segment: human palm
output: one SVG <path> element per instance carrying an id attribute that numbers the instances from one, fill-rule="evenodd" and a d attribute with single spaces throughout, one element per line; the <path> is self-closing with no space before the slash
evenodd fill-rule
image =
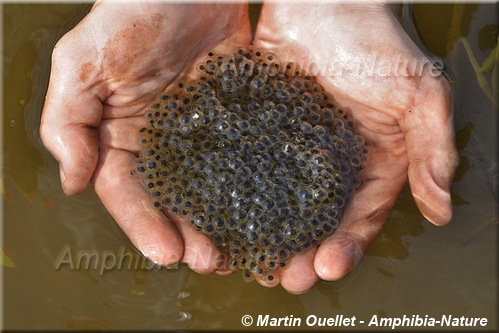
<path id="1" fill-rule="evenodd" d="M 194 232 L 188 224 L 176 219 L 165 220 L 164 216 L 153 206 L 149 196 L 140 183 L 138 178 L 131 175 L 134 159 L 139 150 L 139 128 L 145 124 L 145 113 L 158 94 L 174 82 L 193 75 L 193 65 L 211 49 L 221 53 L 239 46 L 249 45 L 251 37 L 246 4 L 226 4 L 216 5 L 198 4 L 132 3 L 98 2 L 80 23 L 60 40 L 54 50 L 52 71 L 41 123 L 41 136 L 45 145 L 60 163 L 61 178 L 65 194 L 74 195 L 84 190 L 90 180 L 103 203 L 132 242 L 144 255 L 158 264 L 167 265 L 183 260 L 193 269 L 202 272 L 212 272 L 222 263 L 217 249 L 206 236 Z"/>
<path id="2" fill-rule="evenodd" d="M 365 137 L 369 151 L 369 159 L 363 175 L 365 181 L 350 203 L 339 229 L 318 247 L 292 259 L 280 276 L 281 283 L 288 291 L 306 291 L 320 278 L 327 280 L 339 279 L 358 265 L 369 245 L 381 230 L 388 213 L 408 177 L 413 195 L 422 214 L 435 225 L 442 225 L 448 223 L 452 215 L 449 189 L 457 161 L 454 139 L 449 87 L 443 78 L 405 33 L 388 7 L 379 5 L 327 4 L 313 5 L 273 3 L 264 5 L 253 45 L 273 50 L 285 60 L 294 62 L 317 74 L 317 81 L 334 96 L 337 104 L 348 111 L 355 120 L 357 131 Z M 422 73 L 417 72 L 424 65 Z"/>

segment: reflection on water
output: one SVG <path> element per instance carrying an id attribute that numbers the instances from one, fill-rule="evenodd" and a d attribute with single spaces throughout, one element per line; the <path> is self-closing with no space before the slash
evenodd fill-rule
<path id="1" fill-rule="evenodd" d="M 385 229 L 369 250 L 366 258 L 359 268 L 341 281 L 320 283 L 304 295 L 289 295 L 280 288 L 266 289 L 255 283 L 245 284 L 237 273 L 228 277 L 195 274 L 182 265 L 177 269 L 111 269 L 100 275 L 99 269 L 71 268 L 67 264 L 56 270 L 54 266 L 62 251 L 69 247 L 72 252 L 119 253 L 120 249 L 133 249 L 131 244 L 102 206 L 91 188 L 75 198 L 66 197 L 61 191 L 56 163 L 42 147 L 37 130 L 48 78 L 51 49 L 59 37 L 76 23 L 89 9 L 90 5 L 32 4 L 3 5 L 4 71 L 3 131 L 4 143 L 2 172 L 3 186 L 3 250 L 13 264 L 3 267 L 4 324 L 6 328 L 137 328 L 242 329 L 240 321 L 243 314 L 266 314 L 277 317 L 291 316 L 305 318 L 310 314 L 326 318 L 338 314 L 368 319 L 373 315 L 399 316 L 417 314 L 435 316 L 446 314 L 474 317 L 487 317 L 492 329 L 496 324 L 496 246 L 497 208 L 496 110 L 490 96 L 498 93 L 491 77 L 497 74 L 497 65 L 490 71 L 477 72 L 497 43 L 497 28 L 494 5 L 473 4 L 415 5 L 414 12 L 416 27 L 428 49 L 444 59 L 454 79 L 456 136 L 461 162 L 453 185 L 454 218 L 449 226 L 439 228 L 428 224 L 418 211 L 411 196 L 409 186 L 405 187 L 389 217 Z"/>

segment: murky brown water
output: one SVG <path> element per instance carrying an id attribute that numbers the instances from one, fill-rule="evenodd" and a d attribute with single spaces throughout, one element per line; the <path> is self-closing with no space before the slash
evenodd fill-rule
<path id="1" fill-rule="evenodd" d="M 289 295 L 282 288 L 266 289 L 255 283 L 245 284 L 237 273 L 228 277 L 195 274 L 182 265 L 177 269 L 113 269 L 101 275 L 98 269 L 70 269 L 69 264 L 54 268 L 58 258 L 76 258 L 79 253 L 116 254 L 133 249 L 132 245 L 103 207 L 91 188 L 73 199 L 62 194 L 56 162 L 42 147 L 37 130 L 49 73 L 50 52 L 57 39 L 83 16 L 90 5 L 63 4 L 3 4 L 3 160 L 2 164 L 3 194 L 3 327 L 8 329 L 57 328 L 169 329 L 245 329 L 241 324 L 242 315 L 268 314 L 277 317 L 292 316 L 303 318 L 308 316 L 329 317 L 340 314 L 368 321 L 373 314 L 397 317 L 412 315 L 486 317 L 489 322 L 488 329 L 496 328 L 497 294 L 497 156 L 497 111 L 492 97 L 498 93 L 491 77 L 499 69 L 477 75 L 476 64 L 481 65 L 497 43 L 497 21 L 494 4 L 416 5 L 414 9 L 415 23 L 425 45 L 444 60 L 455 80 L 455 121 L 461 162 L 453 188 L 454 216 L 450 225 L 438 228 L 428 224 L 418 211 L 407 187 L 400 196 L 381 235 L 372 246 L 361 266 L 340 282 L 320 282 L 308 293 L 298 296 Z M 130 252 L 125 259 L 141 260 L 136 253 Z"/>

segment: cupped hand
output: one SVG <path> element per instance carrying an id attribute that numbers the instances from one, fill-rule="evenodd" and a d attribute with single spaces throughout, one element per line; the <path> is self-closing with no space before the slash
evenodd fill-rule
<path id="1" fill-rule="evenodd" d="M 236 47 L 249 45 L 251 36 L 246 4 L 190 4 L 97 2 L 87 16 L 58 42 L 53 53 L 51 75 L 40 127 L 42 141 L 59 163 L 62 185 L 66 194 L 75 195 L 84 190 L 90 180 L 105 206 L 135 246 L 150 259 L 165 266 L 183 260 L 193 269 L 200 272 L 213 272 L 221 263 L 218 250 L 207 237 L 194 231 L 189 224 L 177 219 L 168 220 L 154 207 L 148 193 L 144 190 L 138 178 L 131 175 L 134 159 L 140 148 L 138 129 L 146 124 L 143 116 L 159 93 L 175 81 L 189 76 L 194 64 L 210 49 L 223 53 L 225 49 L 232 50 Z"/>
<path id="2" fill-rule="evenodd" d="M 281 60 L 295 62 L 317 77 L 318 83 L 334 96 L 337 104 L 348 111 L 355 121 L 357 131 L 365 137 L 369 151 L 369 159 L 364 174 L 365 181 L 350 203 L 338 230 L 319 246 L 292 258 L 277 278 L 285 289 L 294 293 L 304 292 L 313 286 L 319 279 L 330 280 L 340 279 L 357 266 L 371 243 L 379 233 L 401 189 L 408 178 L 413 196 L 422 214 L 435 225 L 444 225 L 450 221 L 452 213 L 450 194 L 451 182 L 457 163 L 449 85 L 406 34 L 389 8 L 379 4 L 287 4 L 278 2 L 264 4 L 257 28 L 254 46 L 274 50 Z"/>

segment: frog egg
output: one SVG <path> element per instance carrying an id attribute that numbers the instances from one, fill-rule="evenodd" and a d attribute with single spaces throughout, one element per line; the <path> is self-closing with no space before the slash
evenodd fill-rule
<path id="1" fill-rule="evenodd" d="M 210 236 L 214 235 L 216 232 L 215 227 L 211 224 L 207 224 L 202 227 L 202 232 L 207 235 Z"/>
<path id="2" fill-rule="evenodd" d="M 187 93 L 191 93 L 195 91 L 196 89 L 196 85 L 192 82 L 187 82 L 183 84 L 185 85 L 184 86 L 183 91 Z M 204 68 L 204 64 L 199 64 L 196 68 L 199 72 L 203 72 L 205 70 L 201 70 L 201 68 L 199 67 L 203 66 Z"/>
<path id="3" fill-rule="evenodd" d="M 171 121 L 174 125 L 175 124 L 177 123 L 177 119 L 179 115 L 176 111 L 171 111 L 167 113 L 167 121 Z"/>
<path id="4" fill-rule="evenodd" d="M 290 255 L 291 254 L 289 249 L 286 247 L 280 247 L 277 254 L 280 261 L 282 262 L 288 259 Z"/>
<path id="5" fill-rule="evenodd" d="M 286 87 L 286 83 L 284 81 L 280 80 L 276 80 L 273 82 L 273 86 L 277 94 L 277 92 L 279 92 L 283 91 Z"/>
<path id="6" fill-rule="evenodd" d="M 313 133 L 316 137 L 321 138 L 325 137 L 323 139 L 327 141 L 330 140 L 329 133 L 328 135 L 328 131 L 325 126 L 320 125 L 316 125 L 315 127 L 314 125 Z M 326 136 L 327 134 L 327 138 Z"/>
<path id="7" fill-rule="evenodd" d="M 237 258 L 237 259 L 241 258 L 243 253 L 243 249 L 242 245 L 238 242 L 236 241 L 232 241 L 230 244 L 230 252 L 231 258 Z"/>
<path id="8" fill-rule="evenodd" d="M 277 91 L 276 92 L 276 96 L 280 101 L 285 102 L 289 102 L 291 99 L 290 93 L 286 90 L 279 90 Z"/>
<path id="9" fill-rule="evenodd" d="M 272 64 L 271 62 L 267 68 L 264 73 L 269 75 L 271 76 L 275 76 L 279 74 L 281 68 L 279 63 L 275 63 L 273 62 Z"/>
<path id="10" fill-rule="evenodd" d="M 218 69 L 219 71 L 219 67 L 217 63 L 212 61 L 210 62 L 207 61 L 204 66 L 205 66 L 205 73 L 210 75 L 214 74 Z"/>
<path id="11" fill-rule="evenodd" d="M 307 122 L 302 122 L 300 126 L 300 130 L 305 134 L 312 134 L 313 130 L 313 126 L 309 123 Z"/>
<path id="12" fill-rule="evenodd" d="M 212 214 L 217 211 L 217 208 L 212 204 L 204 204 L 203 207 L 204 212 L 207 214 Z"/>
<path id="13" fill-rule="evenodd" d="M 234 270 L 238 268 L 239 264 L 239 261 L 236 259 L 232 257 L 228 260 L 228 261 L 227 265 L 230 270 Z M 237 251 L 237 249 L 235 250 L 230 249 L 231 253 L 233 252 L 231 251 Z"/>
<path id="14" fill-rule="evenodd" d="M 218 55 L 212 50 L 210 50 L 206 53 L 207 57 L 205 60 L 206 61 L 215 61 L 218 57 Z"/>
<path id="15" fill-rule="evenodd" d="M 275 91 L 274 90 L 270 84 L 265 84 L 261 89 L 260 91 L 262 96 L 265 98 L 272 98 L 272 95 L 273 97 Z"/>
<path id="16" fill-rule="evenodd" d="M 296 239 L 298 233 L 296 227 L 292 226 L 286 226 L 283 231 L 283 235 L 286 239 L 291 240 L 292 240 Z"/>
<path id="17" fill-rule="evenodd" d="M 238 70 L 237 68 L 237 73 L 239 76 L 248 77 L 252 76 L 253 72 L 254 62 L 249 60 L 243 60 L 239 65 Z"/>
<path id="18" fill-rule="evenodd" d="M 314 102 L 314 98 L 312 96 L 312 101 L 308 103 L 307 107 L 310 112 L 313 113 L 320 113 L 321 111 L 321 106 L 318 104 Z"/>
<path id="19" fill-rule="evenodd" d="M 260 112 L 261 108 L 261 105 L 259 103 L 255 102 L 250 102 L 247 107 L 248 111 L 249 111 L 256 115 Z M 256 121 L 255 123 L 257 123 Z"/>
<path id="20" fill-rule="evenodd" d="M 236 230 L 238 225 L 236 221 L 232 218 L 227 218 L 226 222 L 226 226 L 228 230 Z"/>
<path id="21" fill-rule="evenodd" d="M 273 233 L 269 236 L 269 240 L 272 245 L 277 246 L 281 245 L 283 244 L 285 239 L 284 238 L 283 236 L 277 233 Z"/>
<path id="22" fill-rule="evenodd" d="M 259 91 L 265 85 L 265 81 L 261 78 L 259 77 L 255 77 L 255 78 L 251 80 L 250 85 L 251 90 L 254 91 Z M 255 68 L 256 70 L 256 67 Z"/>
<path id="23" fill-rule="evenodd" d="M 226 91 L 233 91 L 238 88 L 233 80 L 223 80 L 221 84 L 222 88 Z"/>
<path id="24" fill-rule="evenodd" d="M 255 275 L 250 271 L 246 269 L 241 271 L 243 272 L 242 273 L 243 281 L 247 282 L 251 282 L 255 279 Z"/>
<path id="25" fill-rule="evenodd" d="M 309 104 L 313 103 L 313 95 L 309 92 L 303 92 L 300 96 L 299 98 L 304 104 L 308 106 Z"/>
<path id="26" fill-rule="evenodd" d="M 295 243 L 299 246 L 301 246 L 309 242 L 309 238 L 305 232 L 304 231 L 300 231 L 296 236 L 295 240 L 294 238 Z"/>
<path id="27" fill-rule="evenodd" d="M 340 209 L 344 207 L 345 203 L 345 199 L 341 196 L 337 195 L 334 197 L 333 204 L 336 209 Z"/>
<path id="28" fill-rule="evenodd" d="M 235 56 L 240 55 L 240 56 L 244 56 L 249 59 L 253 56 L 252 55 L 251 50 L 245 47 L 237 47 L 234 53 Z"/>
<path id="29" fill-rule="evenodd" d="M 202 93 L 207 90 L 211 88 L 211 86 L 206 82 L 202 81 L 198 81 L 197 84 L 197 89 L 195 89 L 201 93 Z M 196 95 L 193 95 L 193 99 L 197 100 L 195 99 Z"/>
<path id="30" fill-rule="evenodd" d="M 319 241 L 323 239 L 324 237 L 324 233 L 323 229 L 319 227 L 320 228 L 315 228 L 312 232 L 312 237 L 315 241 Z"/>
<path id="31" fill-rule="evenodd" d="M 262 58 L 264 62 L 270 64 L 275 63 L 278 61 L 278 57 L 277 56 L 274 52 L 269 51 L 264 53 L 263 54 Z"/>
<path id="32" fill-rule="evenodd" d="M 300 91 L 303 91 L 304 86 L 303 81 L 303 79 L 299 77 L 295 77 L 290 81 L 290 85 L 294 87 Z"/>
<path id="33" fill-rule="evenodd" d="M 337 220 L 327 220 L 329 221 L 324 221 L 321 226 L 321 228 L 324 232 L 325 237 L 326 236 L 329 235 L 334 232 L 334 231 L 337 227 Z"/>
<path id="34" fill-rule="evenodd" d="M 214 245 L 218 246 L 219 247 L 223 245 L 224 243 L 224 239 L 222 235 L 218 233 L 215 233 L 212 238 Z"/>
<path id="35" fill-rule="evenodd" d="M 237 68 L 235 62 L 234 64 L 234 59 L 227 59 L 221 63 L 220 68 L 220 72 L 222 73 L 222 77 L 224 77 L 225 74 L 229 72 L 232 73 L 231 78 L 234 77 L 234 74 Z"/>
<path id="36" fill-rule="evenodd" d="M 215 163 L 219 158 L 220 157 L 218 153 L 216 152 L 208 152 L 204 157 L 204 161 L 209 164 L 211 163 Z"/>
<path id="37" fill-rule="evenodd" d="M 357 171 L 359 171 L 359 169 L 363 167 L 364 161 L 362 158 L 362 156 L 356 155 L 355 155 L 351 157 L 350 162 L 352 166 L 352 167 L 356 168 Z"/>
<path id="38" fill-rule="evenodd" d="M 227 229 L 226 225 L 226 221 L 224 216 L 214 216 L 213 219 L 213 226 L 214 226 L 216 231 L 219 232 L 223 232 Z"/>
<path id="39" fill-rule="evenodd" d="M 299 76 L 301 75 L 297 74 L 297 67 L 296 63 L 292 62 L 288 62 L 285 66 L 285 69 L 284 74 L 288 77 Z M 298 72 L 299 73 L 299 70 Z"/>
<path id="40" fill-rule="evenodd" d="M 258 126 L 250 126 L 248 129 L 249 133 L 255 137 L 259 137 L 263 134 L 263 130 Z"/>
<path id="41" fill-rule="evenodd" d="M 264 270 L 260 267 L 257 266 L 254 271 L 253 273 L 256 275 L 262 276 L 264 274 Z"/>
<path id="42" fill-rule="evenodd" d="M 347 192 L 346 186 L 342 184 L 344 183 L 343 176 L 337 173 L 334 176 L 335 181 L 337 182 L 337 186 L 336 186 L 334 191 L 336 195 L 341 196 L 345 196 Z"/>
<path id="43" fill-rule="evenodd" d="M 270 246 L 265 249 L 264 254 L 265 258 L 269 260 L 274 260 L 278 258 L 278 247 L 272 246 Z"/>
<path id="44" fill-rule="evenodd" d="M 235 68 L 233 69 L 229 68 L 224 71 L 223 69 L 223 72 L 222 77 L 224 81 L 228 81 L 233 82 L 235 78 L 236 74 L 234 70 Z"/>
<path id="45" fill-rule="evenodd" d="M 320 124 L 322 118 L 320 114 L 321 113 L 311 113 L 308 115 L 308 119 L 311 124 L 316 125 Z"/>

